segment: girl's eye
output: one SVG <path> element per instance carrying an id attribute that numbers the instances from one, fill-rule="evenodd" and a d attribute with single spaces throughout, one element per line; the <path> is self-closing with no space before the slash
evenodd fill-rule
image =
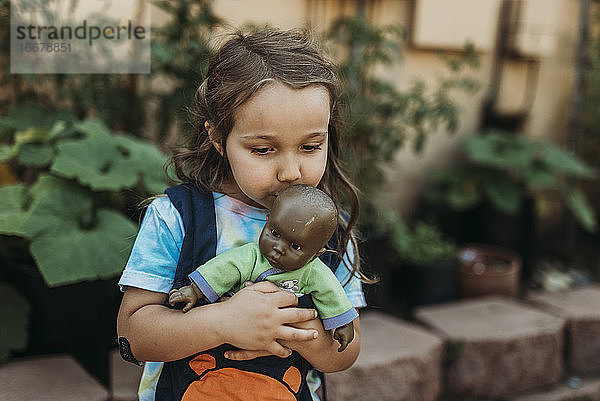
<path id="1" fill-rule="evenodd" d="M 252 148 L 252 153 L 253 153 L 261 155 L 265 155 L 274 149 L 267 147 L 260 147 L 258 148 Z"/>
<path id="2" fill-rule="evenodd" d="M 292 243 L 290 244 L 292 245 L 290 245 L 292 249 L 296 251 L 300 251 L 301 249 L 301 248 L 298 244 Z"/>
<path id="3" fill-rule="evenodd" d="M 309 152 L 319 150 L 321 149 L 321 145 L 320 144 L 317 144 L 313 145 L 302 145 L 301 147 L 303 151 L 305 151 Z"/>
<path id="4" fill-rule="evenodd" d="M 276 238 L 280 238 L 280 234 L 274 229 L 271 229 L 271 234 Z"/>

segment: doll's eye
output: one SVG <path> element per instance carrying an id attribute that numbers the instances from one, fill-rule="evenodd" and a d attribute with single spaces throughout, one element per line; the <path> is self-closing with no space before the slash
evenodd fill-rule
<path id="1" fill-rule="evenodd" d="M 274 229 L 271 229 L 271 234 L 276 238 L 280 238 L 280 234 Z"/>
<path id="2" fill-rule="evenodd" d="M 295 243 L 291 243 L 290 247 L 294 250 L 296 251 L 300 251 L 301 249 L 300 245 L 299 245 Z"/>

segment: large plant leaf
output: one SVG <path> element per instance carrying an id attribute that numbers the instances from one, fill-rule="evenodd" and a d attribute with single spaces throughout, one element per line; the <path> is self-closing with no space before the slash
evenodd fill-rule
<path id="1" fill-rule="evenodd" d="M 73 127 L 75 131 L 82 133 L 91 138 L 106 140 L 110 140 L 111 134 L 109 130 L 103 122 L 98 120 L 87 120 L 75 123 Z"/>
<path id="2" fill-rule="evenodd" d="M 58 153 L 51 167 L 51 171 L 70 178 L 75 178 L 80 182 L 96 190 L 117 190 L 133 186 L 138 180 L 138 169 L 134 160 L 123 155 L 117 147 L 114 140 L 110 137 L 103 139 L 96 137 L 90 137 L 80 140 L 62 142 L 57 146 Z"/>
<path id="3" fill-rule="evenodd" d="M 5 360 L 9 355 L 11 350 L 16 351 L 24 349 L 28 341 L 28 331 L 30 306 L 24 297 L 13 287 L 4 283 L 0 283 L 0 361 Z"/>
<path id="4" fill-rule="evenodd" d="M 24 203 L 25 189 L 22 184 L 13 185 L 0 187 L 0 233 L 11 235 L 26 236 L 23 226 L 23 222 L 25 217 L 25 212 L 23 208 Z"/>
<path id="5" fill-rule="evenodd" d="M 550 143 L 545 143 L 542 145 L 544 161 L 554 171 L 569 176 L 585 178 L 594 178 L 596 174 L 594 169 L 589 166 L 575 156 L 560 148 Z"/>
<path id="6" fill-rule="evenodd" d="M 140 140 L 120 135 L 114 136 L 119 146 L 123 148 L 134 163 L 141 175 L 144 186 L 147 190 L 153 193 L 159 193 L 163 192 L 166 186 L 166 181 L 165 166 L 167 158 L 158 148 L 151 144 Z"/>
<path id="7" fill-rule="evenodd" d="M 136 226 L 127 218 L 111 210 L 104 209 L 97 212 L 94 227 L 86 229 L 80 227 L 76 224 L 64 225 L 53 232 L 47 232 L 40 236 L 33 239 L 30 245 L 30 249 L 43 277 L 49 286 L 56 286 L 86 280 L 110 277 L 119 273 L 122 269 L 131 248 L 136 231 Z M 53 221 L 52 217 L 47 215 L 48 221 Z"/>
<path id="8" fill-rule="evenodd" d="M 93 203 L 89 193 L 82 188 L 59 178 L 48 175 L 42 175 L 29 191 L 29 195 L 32 200 L 26 217 L 23 222 L 23 229 L 31 239 L 49 233 L 59 232 L 72 225 L 87 226 L 91 224 L 93 216 Z"/>
<path id="9" fill-rule="evenodd" d="M 478 164 L 494 167 L 501 170 L 512 169 L 516 169 L 520 170 L 528 168 L 534 158 L 534 145 L 527 139 L 521 136 L 496 133 L 489 133 L 482 136 L 475 136 L 468 138 L 465 144 L 468 158 L 472 161 Z"/>
<path id="10" fill-rule="evenodd" d="M 596 218 L 594 210 L 591 206 L 584 192 L 578 187 L 567 188 L 565 196 L 566 205 L 581 225 L 587 230 L 591 232 L 596 231 Z"/>
<path id="11" fill-rule="evenodd" d="M 485 188 L 484 189 L 486 195 L 493 207 L 500 211 L 510 215 L 515 215 L 519 210 L 521 203 L 523 189 L 512 180 L 503 179 L 503 177 L 490 178 L 484 184 Z"/>
<path id="12" fill-rule="evenodd" d="M 47 144 L 35 144 L 25 144 L 19 147 L 19 153 L 18 157 L 20 162 L 24 165 L 30 167 L 40 167 L 48 165 L 51 163 L 53 156 L 53 150 L 51 146 Z"/>
<path id="13" fill-rule="evenodd" d="M 50 286 L 60 285 L 80 281 L 108 277 L 121 271 L 132 244 L 136 231 L 136 226 L 131 220 L 114 211 L 103 209 L 94 214 L 91 193 L 83 188 L 60 178 L 44 175 L 30 189 L 29 194 L 32 199 L 30 208 L 23 222 L 23 228 L 31 239 L 30 250 L 43 277 Z"/>

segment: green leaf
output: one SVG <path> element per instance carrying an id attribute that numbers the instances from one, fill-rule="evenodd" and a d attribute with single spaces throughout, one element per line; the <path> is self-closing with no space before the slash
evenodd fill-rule
<path id="1" fill-rule="evenodd" d="M 580 188 L 574 187 L 567 189 L 565 196 L 566 205 L 573 214 L 579 223 L 588 231 L 592 232 L 596 230 L 597 221 L 594 210 L 591 206 L 588 199 L 585 194 Z"/>
<path id="2" fill-rule="evenodd" d="M 166 186 L 166 177 L 164 169 L 167 158 L 157 147 L 147 142 L 120 135 L 114 136 L 118 144 L 128 152 L 131 159 L 135 164 L 142 177 L 142 181 L 145 187 L 149 192 L 156 193 L 162 193 Z"/>
<path id="3" fill-rule="evenodd" d="M 84 226 L 90 225 L 93 217 L 93 203 L 88 192 L 82 188 L 63 179 L 47 175 L 42 175 L 29 191 L 32 201 L 27 215 L 23 222 L 23 228 L 29 237 L 34 238 L 49 233 L 59 232 L 73 225 Z"/>
<path id="4" fill-rule="evenodd" d="M 481 195 L 479 190 L 475 183 L 471 181 L 466 181 L 460 185 L 455 185 L 449 188 L 445 199 L 452 209 L 459 211 L 467 210 L 473 207 L 479 203 L 481 198 Z"/>
<path id="5" fill-rule="evenodd" d="M 485 182 L 484 185 L 485 194 L 493 206 L 500 211 L 510 215 L 514 215 L 519 211 L 522 198 L 522 188 L 511 180 L 507 180 L 501 177 L 500 178 L 496 177 Z"/>
<path id="6" fill-rule="evenodd" d="M 468 138 L 465 144 L 468 158 L 476 163 L 493 167 L 499 169 L 527 169 L 533 160 L 535 150 L 533 144 L 527 139 L 521 136 L 516 136 L 513 134 L 489 133 L 482 136 L 473 136 Z"/>
<path id="7" fill-rule="evenodd" d="M 575 156 L 560 148 L 550 143 L 546 143 L 542 144 L 544 160 L 553 171 L 575 177 L 588 178 L 594 178 L 596 174 L 594 169 L 589 166 Z"/>
<path id="8" fill-rule="evenodd" d="M 49 286 L 56 286 L 80 281 L 111 277 L 117 274 L 122 270 L 131 248 L 136 231 L 136 225 L 127 218 L 113 211 L 106 209 L 98 210 L 94 227 L 89 229 L 82 229 L 77 224 L 64 225 L 54 232 L 49 231 L 31 241 L 30 249 L 43 277 Z"/>
<path id="9" fill-rule="evenodd" d="M 73 127 L 75 131 L 82 133 L 89 137 L 104 140 L 110 140 L 111 134 L 109 130 L 103 122 L 98 120 L 86 120 L 82 122 L 75 123 Z"/>
<path id="10" fill-rule="evenodd" d="M 112 276 L 121 271 L 133 242 L 137 227 L 131 220 L 116 212 L 106 209 L 102 209 L 94 213 L 92 200 L 88 191 L 63 179 L 44 174 L 28 192 L 33 201 L 22 226 L 31 239 L 30 250 L 47 284 L 51 286 Z"/>
<path id="11" fill-rule="evenodd" d="M 33 128 L 27 128 L 26 130 L 20 131 L 15 134 L 15 144 L 36 143 L 41 142 L 45 142 L 47 139 L 48 133 L 49 132 L 43 129 Z"/>
<path id="12" fill-rule="evenodd" d="M 17 155 L 17 151 L 16 147 L 3 144 L 0 144 L 0 162 L 6 161 L 11 159 L 15 156 Z"/>
<path id="13" fill-rule="evenodd" d="M 46 144 L 25 144 L 20 146 L 18 160 L 24 165 L 30 167 L 40 167 L 45 166 L 51 163 L 53 156 L 53 151 L 52 147 Z"/>
<path id="14" fill-rule="evenodd" d="M 28 332 L 30 307 L 26 299 L 12 286 L 4 283 L 0 283 L 0 362 L 8 358 L 11 351 L 18 351 L 22 350 L 26 347 L 28 340 Z"/>
<path id="15" fill-rule="evenodd" d="M 138 180 L 138 167 L 135 161 L 124 156 L 117 147 L 112 137 L 101 138 L 95 135 L 81 140 L 63 142 L 58 145 L 58 153 L 50 170 L 65 177 L 75 178 L 80 182 L 96 190 L 117 190 L 133 186 Z M 101 135 L 99 130 L 96 135 Z"/>
<path id="16" fill-rule="evenodd" d="M 23 227 L 23 223 L 26 213 L 23 208 L 25 196 L 25 188 L 23 184 L 13 185 L 0 187 L 0 233 L 10 235 L 27 236 Z"/>

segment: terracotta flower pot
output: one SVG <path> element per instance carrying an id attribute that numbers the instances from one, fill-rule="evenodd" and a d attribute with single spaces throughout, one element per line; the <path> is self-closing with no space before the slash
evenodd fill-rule
<path id="1" fill-rule="evenodd" d="M 515 298 L 519 292 L 519 279 L 522 262 L 520 256 L 515 252 L 507 248 L 483 244 L 465 244 L 458 249 L 459 271 L 459 284 L 460 292 L 463 297 L 476 297 L 488 295 L 502 295 Z"/>

